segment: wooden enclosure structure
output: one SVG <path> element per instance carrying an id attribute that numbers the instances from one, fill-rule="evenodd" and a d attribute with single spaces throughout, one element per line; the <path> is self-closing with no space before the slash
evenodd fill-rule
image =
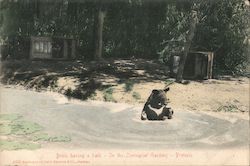
<path id="1" fill-rule="evenodd" d="M 31 37 L 30 44 L 30 59 L 75 59 L 76 57 L 76 40 L 72 38 L 58 37 Z"/>
<path id="2" fill-rule="evenodd" d="M 190 52 L 187 57 L 186 62 L 184 67 L 183 78 L 188 79 L 211 79 L 212 77 L 212 71 L 213 65 L 214 53 L 212 52 Z M 175 55 L 171 57 L 171 63 L 170 67 L 172 76 L 176 76 L 178 70 L 180 58 L 180 55 Z"/>

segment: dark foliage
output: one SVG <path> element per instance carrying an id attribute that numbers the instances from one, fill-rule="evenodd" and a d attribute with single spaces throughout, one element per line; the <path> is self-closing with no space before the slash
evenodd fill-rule
<path id="1" fill-rule="evenodd" d="M 106 14 L 103 33 L 103 53 L 104 57 L 116 57 L 128 58 L 135 57 L 155 59 L 159 59 L 164 62 L 168 61 L 169 57 L 173 54 L 181 53 L 186 39 L 186 35 L 189 30 L 190 14 L 191 6 L 195 4 L 199 17 L 199 21 L 192 44 L 191 50 L 200 51 L 211 51 L 215 52 L 215 64 L 216 70 L 241 71 L 245 67 L 247 59 L 247 51 L 245 51 L 248 45 L 247 38 L 249 7 L 241 0 L 196 1 L 179 0 L 177 1 L 171 0 L 167 1 L 159 0 L 155 1 L 151 0 L 117 0 L 115 1 L 103 1 L 102 7 Z M 82 59 L 93 59 L 93 34 L 94 16 L 98 1 L 83 0 L 58 0 L 54 1 L 46 0 L 2 0 L 0 14 L 0 32 L 1 36 L 0 41 L 3 46 L 2 53 L 2 57 L 7 54 L 14 59 L 28 58 L 27 52 L 29 44 L 27 39 L 31 36 L 63 36 L 76 38 L 78 41 L 77 58 Z"/>

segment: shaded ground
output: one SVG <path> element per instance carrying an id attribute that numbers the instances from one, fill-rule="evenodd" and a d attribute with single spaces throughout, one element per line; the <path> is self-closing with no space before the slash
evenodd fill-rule
<path id="1" fill-rule="evenodd" d="M 63 61 L 59 62 L 53 61 L 27 61 L 7 62 L 3 62 L 1 67 L 2 75 L 1 81 L 6 84 L 17 84 L 22 85 L 28 88 L 34 88 L 38 90 L 45 89 L 51 89 L 70 96 L 81 99 L 86 99 L 94 95 L 96 89 L 102 90 L 108 87 L 123 83 L 128 80 L 132 80 L 137 83 L 148 81 L 163 80 L 167 78 L 168 69 L 163 65 L 158 65 L 158 62 L 141 60 L 110 60 L 105 62 L 92 62 L 88 63 Z"/>

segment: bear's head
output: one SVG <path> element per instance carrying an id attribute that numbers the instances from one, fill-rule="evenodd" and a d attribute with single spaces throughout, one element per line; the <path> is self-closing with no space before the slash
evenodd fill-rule
<path id="1" fill-rule="evenodd" d="M 151 107 L 158 109 L 166 105 L 167 105 L 167 100 L 168 102 L 167 98 L 166 93 L 167 92 L 171 89 L 169 87 L 167 88 L 162 90 L 162 89 L 160 90 L 156 89 L 152 90 L 151 95 L 149 97 L 147 101 L 147 104 L 151 105 Z"/>

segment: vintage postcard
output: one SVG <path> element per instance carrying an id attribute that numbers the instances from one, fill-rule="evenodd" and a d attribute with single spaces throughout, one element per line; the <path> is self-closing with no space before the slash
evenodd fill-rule
<path id="1" fill-rule="evenodd" d="M 0 72 L 0 166 L 124 166 L 151 166 L 156 165 L 183 166 L 198 165 L 221 166 L 225 165 L 236 166 L 249 166 L 249 121 L 250 35 L 250 2 L 246 0 L 141 0 L 0 0 Z"/>

